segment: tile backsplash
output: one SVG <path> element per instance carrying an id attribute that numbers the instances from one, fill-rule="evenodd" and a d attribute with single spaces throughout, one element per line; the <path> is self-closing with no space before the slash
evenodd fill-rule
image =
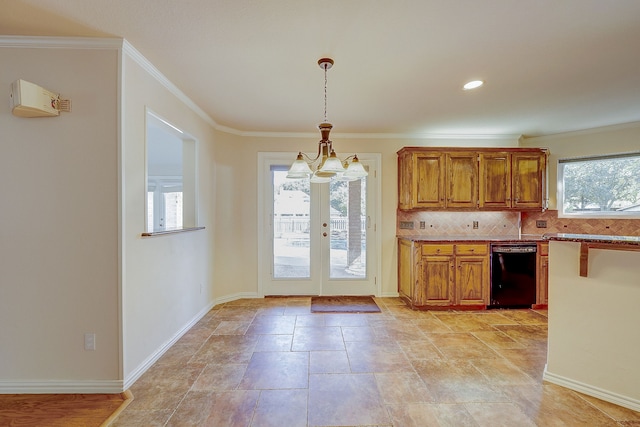
<path id="1" fill-rule="evenodd" d="M 522 212 L 522 234 L 564 233 L 587 234 L 604 235 L 629 236 L 640 236 L 640 219 L 588 219 L 558 218 L 558 210 L 548 210 L 544 212 Z M 536 228 L 536 221 L 546 221 L 547 228 Z"/>
<path id="2" fill-rule="evenodd" d="M 447 236 L 485 236 L 489 235 L 502 236 L 512 236 L 518 234 L 518 221 L 519 217 L 517 212 L 463 212 L 419 211 L 397 211 L 397 235 L 404 236 L 428 235 Z M 420 226 L 422 221 L 424 225 L 424 230 Z M 414 228 L 408 227 L 411 222 Z M 474 223 L 478 224 L 474 230 Z"/>
<path id="3" fill-rule="evenodd" d="M 519 233 L 518 227 L 519 213 L 507 211 L 491 212 L 481 211 L 475 212 L 411 211 L 397 211 L 397 219 L 396 234 L 401 236 L 513 236 Z M 544 212 L 522 212 L 521 217 L 522 225 L 521 234 L 526 235 L 541 235 L 547 233 L 566 233 L 629 236 L 640 236 L 640 219 L 578 219 L 558 218 L 556 210 L 548 210 Z M 546 228 L 540 228 L 536 226 L 537 221 L 546 221 Z M 473 229 L 476 222 L 478 227 Z M 420 227 L 424 222 L 424 228 Z"/>

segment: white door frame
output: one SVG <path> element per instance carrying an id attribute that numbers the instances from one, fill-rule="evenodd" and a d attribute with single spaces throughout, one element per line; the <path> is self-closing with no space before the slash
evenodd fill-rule
<path id="1" fill-rule="evenodd" d="M 271 242 L 268 233 L 270 228 L 269 223 L 272 219 L 271 213 L 267 203 L 272 203 L 272 200 L 267 200 L 269 182 L 265 178 L 270 171 L 270 165 L 278 161 L 282 161 L 286 164 L 291 163 L 298 153 L 292 152 L 258 152 L 257 219 L 258 283 L 258 297 L 265 297 L 265 281 L 271 280 L 271 251 L 265 250 Z M 381 296 L 381 230 L 380 226 L 381 204 L 381 153 L 358 153 L 359 159 L 371 164 L 372 172 L 367 179 L 367 186 L 371 188 L 375 200 L 367 205 L 372 218 L 369 233 L 372 245 L 367 248 L 375 253 L 369 259 L 372 264 L 369 271 L 374 275 L 375 296 Z"/>

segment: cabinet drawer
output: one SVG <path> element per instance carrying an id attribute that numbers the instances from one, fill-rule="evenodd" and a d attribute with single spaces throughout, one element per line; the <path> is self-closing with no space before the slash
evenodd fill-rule
<path id="1" fill-rule="evenodd" d="M 488 245 L 484 244 L 457 244 L 455 252 L 458 255 L 484 255 L 488 254 Z"/>
<path id="2" fill-rule="evenodd" d="M 435 255 L 453 255 L 453 245 L 441 245 L 427 244 L 423 244 L 421 249 L 422 251 L 422 256 Z"/>

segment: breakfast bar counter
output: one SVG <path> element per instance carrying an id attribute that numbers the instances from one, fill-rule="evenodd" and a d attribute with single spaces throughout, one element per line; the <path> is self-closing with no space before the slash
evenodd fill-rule
<path id="1" fill-rule="evenodd" d="M 637 331 L 640 319 L 640 236 L 608 236 L 577 234 L 551 234 L 544 237 L 549 241 L 549 261 L 548 352 L 544 380 L 635 410 L 640 412 L 640 368 L 638 362 L 640 351 L 640 335 Z"/>

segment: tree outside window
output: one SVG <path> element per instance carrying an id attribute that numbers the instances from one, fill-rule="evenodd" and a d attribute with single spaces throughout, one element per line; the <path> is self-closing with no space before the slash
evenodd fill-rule
<path id="1" fill-rule="evenodd" d="M 558 199 L 562 204 L 562 214 L 570 216 L 609 216 L 613 217 L 628 216 L 640 216 L 640 153 L 601 157 L 574 159 L 563 159 L 559 161 L 559 192 Z"/>

